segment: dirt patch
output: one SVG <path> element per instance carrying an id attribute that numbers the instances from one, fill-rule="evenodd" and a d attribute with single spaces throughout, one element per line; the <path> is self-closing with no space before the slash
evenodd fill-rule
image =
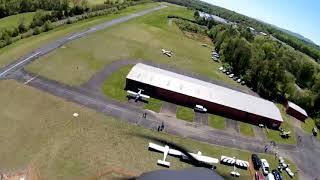
<path id="1" fill-rule="evenodd" d="M 184 35 L 191 39 L 193 39 L 197 41 L 201 41 L 199 42 L 204 43 L 208 45 L 213 45 L 213 43 L 211 39 L 207 36 L 201 34 L 185 31 L 183 31 Z"/>
<path id="2" fill-rule="evenodd" d="M 40 178 L 40 173 L 38 169 L 34 166 L 31 166 L 27 168 L 27 169 L 16 172 L 10 173 L 0 173 L 0 179 L 3 180 L 39 180 Z"/>

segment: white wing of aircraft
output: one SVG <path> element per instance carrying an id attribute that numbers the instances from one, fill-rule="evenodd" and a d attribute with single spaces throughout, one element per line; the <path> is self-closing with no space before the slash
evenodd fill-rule
<path id="1" fill-rule="evenodd" d="M 127 92 L 128 96 L 134 98 L 137 102 L 137 100 L 141 99 L 145 101 L 149 99 L 151 97 L 143 94 L 142 95 L 142 91 L 144 90 L 140 89 L 139 90 L 137 93 L 133 91 L 128 90 Z"/>
<path id="2" fill-rule="evenodd" d="M 149 149 L 151 149 L 164 153 L 164 156 L 163 160 L 158 160 L 157 163 L 168 167 L 170 166 L 170 162 L 165 161 L 165 160 L 168 154 L 169 155 L 180 157 L 184 159 L 188 159 L 188 157 L 186 155 L 179 151 L 174 149 L 170 149 L 169 145 L 161 146 L 150 142 L 149 145 Z M 202 155 L 200 151 L 197 154 L 193 153 L 188 153 L 192 156 L 199 161 L 202 162 L 209 164 L 215 164 L 219 162 L 219 160 L 211 157 L 205 156 Z"/>

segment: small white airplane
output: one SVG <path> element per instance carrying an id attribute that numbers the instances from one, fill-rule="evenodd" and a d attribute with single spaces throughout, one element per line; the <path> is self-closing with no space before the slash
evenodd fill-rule
<path id="1" fill-rule="evenodd" d="M 179 151 L 174 149 L 170 149 L 169 145 L 161 146 L 150 142 L 149 145 L 149 149 L 155 150 L 163 153 L 164 155 L 163 159 L 157 161 L 157 164 L 168 167 L 170 166 L 170 162 L 166 161 L 167 154 L 168 155 L 170 155 L 182 158 L 183 159 L 188 159 L 188 156 Z M 193 153 L 188 153 L 192 156 L 199 161 L 205 163 L 213 165 L 213 164 L 217 164 L 219 161 L 220 160 L 211 157 L 205 156 L 204 157 L 200 151 L 197 154 Z"/>
<path id="2" fill-rule="evenodd" d="M 138 101 L 140 99 L 144 101 L 147 101 L 150 97 L 150 96 L 142 94 L 142 92 L 145 90 L 141 89 L 137 89 L 140 91 L 136 92 L 128 90 L 127 92 L 128 96 L 134 99 L 136 100 L 134 101 Z"/>
<path id="3" fill-rule="evenodd" d="M 170 51 L 163 49 L 162 48 L 162 52 L 163 54 L 169 56 L 167 57 L 171 57 L 173 54 L 173 52 L 169 50 Z"/>

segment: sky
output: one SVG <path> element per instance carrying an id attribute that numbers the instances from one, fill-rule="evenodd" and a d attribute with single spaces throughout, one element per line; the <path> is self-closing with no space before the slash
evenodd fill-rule
<path id="1" fill-rule="evenodd" d="M 263 21 L 277 26 L 300 34 L 310 39 L 317 44 L 320 45 L 320 0 L 202 0 L 204 1 L 227 9 L 232 10 L 237 12 Z"/>

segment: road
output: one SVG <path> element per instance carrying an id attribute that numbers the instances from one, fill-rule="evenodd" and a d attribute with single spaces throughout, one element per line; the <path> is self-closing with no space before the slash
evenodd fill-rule
<path id="1" fill-rule="evenodd" d="M 0 79 L 4 78 L 11 73 L 17 70 L 22 68 L 34 60 L 58 48 L 67 43 L 80 38 L 88 35 L 103 29 L 131 20 L 145 15 L 149 13 L 154 12 L 166 7 L 165 5 L 160 5 L 160 6 L 149 9 L 123 17 L 112 20 L 92 27 L 79 32 L 68 35 L 63 37 L 52 43 L 51 43 L 44 47 L 36 50 L 18 59 L 12 63 L 3 68 L 0 69 Z"/>

